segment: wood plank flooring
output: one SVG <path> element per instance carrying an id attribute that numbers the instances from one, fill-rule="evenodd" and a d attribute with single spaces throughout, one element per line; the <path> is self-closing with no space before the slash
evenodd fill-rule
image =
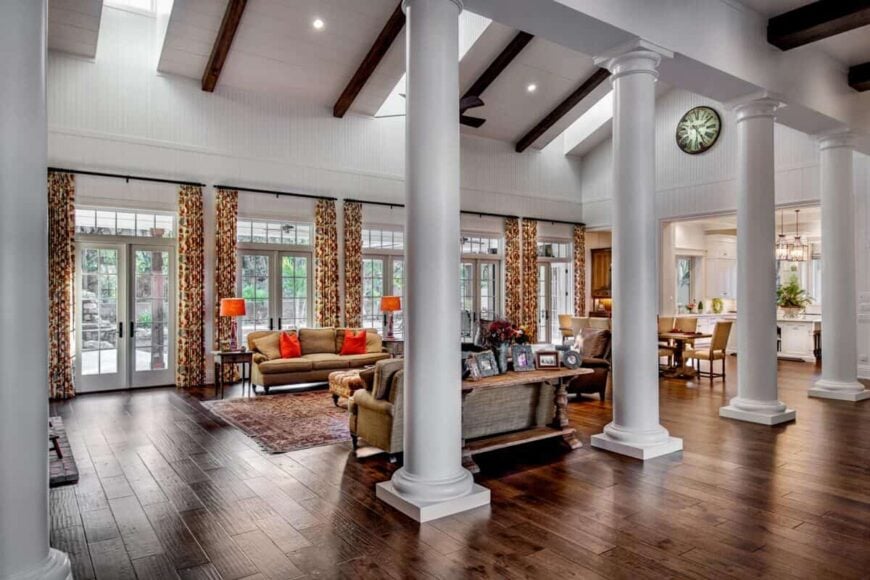
<path id="1" fill-rule="evenodd" d="M 805 363 L 779 362 L 780 397 L 797 411 L 797 423 L 771 428 L 718 418 L 718 409 L 736 392 L 736 365 L 730 358 L 728 383 L 664 381 L 660 384 L 662 424 L 684 440 L 685 451 L 645 463 L 589 448 L 589 439 L 611 419 L 611 407 L 594 396 L 569 403 L 570 417 L 585 447 L 571 452 L 554 440 L 480 456 L 478 481 L 492 490 L 492 506 L 419 526 L 375 499 L 374 484 L 387 479 L 395 468 L 382 456 L 356 461 L 347 443 L 276 455 L 266 455 L 244 435 L 207 414 L 198 402 L 214 395 L 209 388 L 184 393 L 166 389 L 88 395 L 52 405 L 52 414 L 62 415 L 81 474 L 79 484 L 50 490 L 51 544 L 71 554 L 76 579 L 479 578 L 870 578 L 870 405 L 806 398 L 817 369 Z"/>

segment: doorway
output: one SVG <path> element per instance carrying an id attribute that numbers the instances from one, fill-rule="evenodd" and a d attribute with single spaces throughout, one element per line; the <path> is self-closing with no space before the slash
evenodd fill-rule
<path id="1" fill-rule="evenodd" d="M 462 258 L 460 271 L 461 329 L 461 339 L 464 343 L 473 341 L 477 323 L 482 320 L 493 320 L 499 315 L 499 304 L 498 306 L 500 277 L 499 268 L 500 260 Z"/>

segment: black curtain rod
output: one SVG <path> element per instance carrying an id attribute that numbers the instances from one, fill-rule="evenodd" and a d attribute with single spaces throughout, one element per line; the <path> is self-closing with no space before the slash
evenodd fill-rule
<path id="1" fill-rule="evenodd" d="M 333 197 L 279 191 L 250 188 L 240 187 L 228 185 L 215 185 L 214 187 L 218 189 L 235 190 L 241 192 L 256 193 L 272 195 L 279 197 L 295 197 L 320 200 L 336 201 L 337 198 Z"/>
<path id="2" fill-rule="evenodd" d="M 122 179 L 128 182 L 131 180 L 180 185 L 186 185 L 200 187 L 205 187 L 206 184 L 196 182 L 179 180 L 168 179 L 140 176 L 128 175 L 82 170 L 62 168 L 48 167 L 48 172 L 53 173 L 65 173 Z"/>
<path id="3" fill-rule="evenodd" d="M 405 208 L 404 204 L 387 202 L 352 199 L 348 198 L 343 201 L 347 202 L 388 207 L 393 208 Z M 461 210 L 460 213 L 468 215 L 475 215 L 481 217 L 510 218 L 519 219 L 519 216 L 495 213 L 474 211 L 470 210 Z M 578 225 L 582 226 L 586 224 L 580 222 L 566 221 L 540 218 L 522 218 L 525 219 L 534 219 L 537 221 L 554 224 Z"/>

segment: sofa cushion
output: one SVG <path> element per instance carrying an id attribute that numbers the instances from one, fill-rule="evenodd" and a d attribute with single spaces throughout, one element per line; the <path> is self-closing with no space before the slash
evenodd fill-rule
<path id="1" fill-rule="evenodd" d="M 345 330 L 344 333 L 345 337 L 342 345 L 338 353 L 343 356 L 348 355 L 355 355 L 366 354 L 366 330 L 364 329 L 359 331 Z"/>
<path id="2" fill-rule="evenodd" d="M 261 352 L 263 354 L 270 360 L 281 359 L 279 332 L 271 332 L 253 340 L 253 343 L 257 351 Z"/>
<path id="3" fill-rule="evenodd" d="M 390 355 L 386 353 L 365 353 L 367 354 L 349 355 L 342 355 L 342 358 L 348 360 L 350 368 L 357 368 L 369 365 L 374 365 L 377 361 L 390 358 Z"/>
<path id="4" fill-rule="evenodd" d="M 296 331 L 284 331 L 280 333 L 280 343 L 281 357 L 286 359 L 297 358 L 302 355 L 300 343 Z"/>
<path id="5" fill-rule="evenodd" d="M 349 368 L 349 362 L 346 357 L 330 353 L 316 353 L 303 355 L 302 359 L 306 360 L 312 363 L 314 370 L 343 369 Z"/>
<path id="6" fill-rule="evenodd" d="M 299 330 L 299 335 L 302 346 L 302 355 L 326 353 L 333 354 L 340 351 L 335 350 L 336 343 L 335 338 L 336 333 L 334 328 L 304 328 Z"/>
<path id="7" fill-rule="evenodd" d="M 294 372 L 304 372 L 313 370 L 313 362 L 302 358 L 284 359 L 280 359 L 266 361 L 258 365 L 260 372 L 264 374 L 280 374 Z"/>
<path id="8" fill-rule="evenodd" d="M 609 348 L 610 338 L 610 330 L 587 328 L 581 332 L 582 342 L 582 352 L 583 356 L 593 358 L 604 358 L 607 354 Z"/>
<path id="9" fill-rule="evenodd" d="M 342 349 L 346 330 L 357 332 L 362 330 L 366 330 L 366 353 L 381 353 L 383 349 L 382 346 L 382 338 L 375 329 L 347 328 L 337 328 L 335 333 L 336 339 L 335 353 L 340 353 Z"/>

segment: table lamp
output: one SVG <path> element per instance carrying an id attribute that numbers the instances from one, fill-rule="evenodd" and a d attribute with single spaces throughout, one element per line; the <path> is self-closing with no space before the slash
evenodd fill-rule
<path id="1" fill-rule="evenodd" d="M 390 339 L 394 338 L 393 329 L 393 313 L 397 311 L 401 310 L 401 296 L 384 296 L 381 298 L 380 309 L 385 314 L 386 322 L 386 338 Z"/>
<path id="2" fill-rule="evenodd" d="M 223 317 L 231 317 L 231 328 L 230 351 L 236 351 L 238 346 L 237 341 L 236 317 L 246 315 L 246 306 L 245 299 L 241 298 L 223 298 L 220 303 L 220 309 L 219 314 Z"/>

